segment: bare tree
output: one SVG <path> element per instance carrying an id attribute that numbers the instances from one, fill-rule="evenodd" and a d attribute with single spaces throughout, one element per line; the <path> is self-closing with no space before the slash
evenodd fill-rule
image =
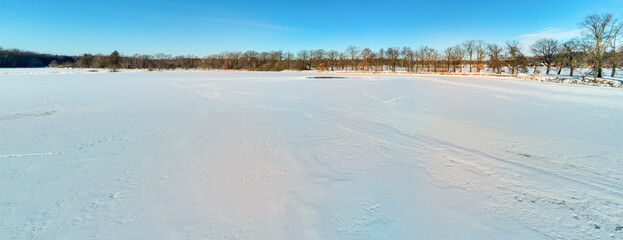
<path id="1" fill-rule="evenodd" d="M 487 52 L 486 47 L 486 43 L 483 43 L 485 42 L 481 40 L 477 40 L 474 47 L 476 53 L 477 63 L 477 72 L 480 72 L 482 68 L 482 62 L 483 62 Z"/>
<path id="2" fill-rule="evenodd" d="M 351 45 L 350 46 L 349 45 L 345 51 L 345 52 L 351 59 L 351 66 L 352 66 L 351 70 L 358 70 L 357 68 L 357 64 L 358 56 L 360 51 L 359 51 L 358 47 Z"/>
<path id="3" fill-rule="evenodd" d="M 465 52 L 464 47 L 463 49 L 461 45 L 456 45 L 453 49 L 454 54 L 455 58 L 455 65 L 458 65 L 459 71 L 460 72 L 462 72 L 462 66 L 463 60 L 465 56 Z M 456 72 L 456 67 L 454 71 Z"/>
<path id="4" fill-rule="evenodd" d="M 378 51 L 377 60 L 377 71 L 384 71 L 384 67 L 385 55 L 386 57 L 385 52 L 383 48 L 382 48 Z"/>
<path id="5" fill-rule="evenodd" d="M 318 49 L 318 50 L 311 51 L 312 64 L 314 65 L 314 68 L 318 69 L 318 66 L 322 64 L 325 59 L 326 51 L 322 49 Z M 325 68 L 326 67 L 326 63 L 324 63 Z"/>
<path id="6" fill-rule="evenodd" d="M 502 48 L 501 46 L 494 43 L 495 44 L 488 44 L 487 47 L 487 54 L 489 54 L 489 67 L 494 69 L 494 72 L 497 68 L 498 75 L 502 73 L 502 63 L 500 60 L 500 53 L 502 53 Z"/>
<path id="7" fill-rule="evenodd" d="M 427 47 L 423 47 L 423 46 L 419 48 L 418 49 L 416 53 L 416 63 L 415 67 L 416 73 L 418 70 L 418 65 L 420 66 L 419 71 L 423 72 L 424 71 L 424 67 L 426 55 Z M 419 64 L 417 63 L 419 60 Z"/>
<path id="8" fill-rule="evenodd" d="M 329 62 L 330 70 L 333 71 L 335 66 L 336 61 L 340 55 L 338 51 L 334 50 L 330 50 L 332 51 L 327 52 L 326 56 L 327 56 Z"/>
<path id="9" fill-rule="evenodd" d="M 403 57 L 403 66 L 404 66 L 406 71 L 408 72 L 412 72 L 413 71 L 412 67 L 414 58 L 414 53 L 411 48 L 407 47 L 403 47 L 401 53 Z"/>
<path id="10" fill-rule="evenodd" d="M 611 45 L 612 49 L 611 54 L 612 68 L 611 77 L 615 77 L 618 64 L 621 60 L 623 57 L 621 56 L 623 52 L 620 42 L 617 46 L 617 41 L 620 36 L 621 36 L 621 32 L 623 31 L 623 23 L 618 23 L 620 24 L 614 24 L 613 26 L 612 41 Z"/>
<path id="11" fill-rule="evenodd" d="M 297 57 L 299 61 L 299 65 L 298 63 L 297 68 L 299 70 L 305 70 L 309 69 L 309 63 L 308 65 L 309 57 L 309 51 L 305 50 L 301 50 L 297 53 Z"/>
<path id="12" fill-rule="evenodd" d="M 363 68 L 365 70 L 369 70 L 369 63 L 370 57 L 372 54 L 373 53 L 371 49 L 367 48 L 366 48 L 361 51 L 361 56 Z"/>
<path id="13" fill-rule="evenodd" d="M 476 41 L 474 40 L 470 40 L 465 42 L 462 44 L 466 55 L 469 56 L 469 72 L 472 72 L 472 68 L 473 56 L 475 51 Z"/>
<path id="14" fill-rule="evenodd" d="M 452 65 L 452 63 L 454 59 L 454 49 L 451 47 L 449 47 L 444 50 L 444 56 L 446 63 L 447 68 L 447 72 L 450 72 L 450 69 Z"/>
<path id="15" fill-rule="evenodd" d="M 376 70 L 377 53 L 376 53 L 373 51 L 371 51 L 368 56 L 368 71 L 372 71 L 373 66 L 374 68 L 375 72 Z"/>
<path id="16" fill-rule="evenodd" d="M 290 52 L 286 52 L 284 55 L 284 57 L 286 64 L 285 68 L 288 69 L 292 69 L 291 62 L 292 62 L 294 58 L 294 54 Z"/>
<path id="17" fill-rule="evenodd" d="M 348 57 L 347 57 L 346 53 L 342 52 L 340 52 L 338 58 L 338 67 L 342 70 L 344 70 L 346 65 L 346 61 Z"/>
<path id="18" fill-rule="evenodd" d="M 391 71 L 394 72 L 396 71 L 396 67 L 398 58 L 400 56 L 400 52 L 398 47 L 393 47 L 395 48 L 388 48 L 386 52 L 387 59 L 389 62 L 389 66 L 391 66 Z"/>
<path id="19" fill-rule="evenodd" d="M 570 72 L 569 76 L 573 76 L 574 74 L 575 63 L 577 60 L 577 55 L 578 55 L 581 48 L 580 43 L 578 39 L 573 39 L 568 41 L 561 44 L 561 51 L 563 55 L 566 60 L 566 64 L 569 66 Z"/>
<path id="20" fill-rule="evenodd" d="M 87 68 L 91 67 L 93 60 L 93 56 L 89 54 L 85 54 L 81 56 L 76 63 L 76 66 L 82 68 Z"/>
<path id="21" fill-rule="evenodd" d="M 501 75 L 501 64 L 500 55 L 503 50 L 503 48 L 496 44 L 488 44 L 487 47 L 489 58 L 489 67 L 493 68 L 494 72 L 497 68 L 497 73 Z"/>
<path id="22" fill-rule="evenodd" d="M 438 63 L 441 57 L 441 56 L 437 50 L 431 48 L 429 52 L 429 62 L 432 63 L 434 73 L 438 71 Z"/>
<path id="23" fill-rule="evenodd" d="M 257 57 L 259 54 L 255 51 L 248 51 L 244 53 L 243 56 L 250 65 L 251 68 L 254 69 L 257 67 Z"/>
<path id="24" fill-rule="evenodd" d="M 541 39 L 532 44 L 532 49 L 533 53 L 541 59 L 542 63 L 543 63 L 547 66 L 546 74 L 549 74 L 552 64 L 555 60 L 554 58 L 558 51 L 558 41 L 551 39 Z"/>
<path id="25" fill-rule="evenodd" d="M 593 45 L 591 53 L 592 54 L 594 71 L 593 75 L 595 79 L 603 77 L 603 61 L 604 53 L 608 48 L 612 42 L 617 26 L 617 20 L 613 18 L 612 14 L 606 13 L 594 14 L 586 17 L 584 21 L 579 24 L 583 28 L 585 36 L 592 41 Z"/>
<path id="26" fill-rule="evenodd" d="M 506 50 L 508 53 L 510 58 L 508 59 L 509 65 L 511 69 L 511 73 L 514 74 L 517 72 L 520 64 L 520 59 L 522 56 L 521 50 L 519 44 L 520 43 L 516 40 L 506 41 Z"/>

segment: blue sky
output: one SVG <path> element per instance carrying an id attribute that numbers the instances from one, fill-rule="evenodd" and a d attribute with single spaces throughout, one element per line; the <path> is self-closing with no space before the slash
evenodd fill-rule
<path id="1" fill-rule="evenodd" d="M 273 0 L 263 1 L 237 0 L 221 1 L 116 1 L 84 1 L 64 0 L 58 1 L 0 0 L 0 47 L 58 54 L 109 53 L 116 49 L 124 55 L 161 53 L 202 56 L 227 50 L 234 51 L 256 50 L 261 51 L 274 50 L 297 51 L 301 49 L 332 49 L 343 50 L 350 45 L 375 49 L 408 46 L 414 48 L 425 45 L 441 49 L 471 39 L 481 39 L 487 42 L 500 43 L 512 39 L 519 40 L 526 45 L 540 37 L 568 38 L 578 34 L 578 24 L 585 16 L 599 12 L 610 12 L 619 18 L 623 17 L 623 0 L 511 1 L 461 1 L 457 0 L 414 1 L 277 1 Z"/>

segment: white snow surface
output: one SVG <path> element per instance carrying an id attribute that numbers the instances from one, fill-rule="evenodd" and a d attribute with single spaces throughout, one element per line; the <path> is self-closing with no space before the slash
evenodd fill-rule
<path id="1" fill-rule="evenodd" d="M 72 71 L 29 74 L 48 70 L 23 69 L 0 75 L 0 239 L 623 239 L 623 91 L 619 89 L 545 83 L 510 78 L 424 75 L 225 72 L 123 72 L 119 73 Z M 339 76 L 345 79 L 307 79 L 311 76 Z"/>

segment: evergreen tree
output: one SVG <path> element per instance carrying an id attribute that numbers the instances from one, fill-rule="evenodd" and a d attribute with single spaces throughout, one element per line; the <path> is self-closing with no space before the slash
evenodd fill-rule
<path id="1" fill-rule="evenodd" d="M 114 51 L 114 52 L 110 54 L 107 60 L 107 67 L 111 69 L 111 70 L 115 72 L 118 71 L 118 70 L 120 66 L 120 56 L 118 52 L 116 51 Z"/>

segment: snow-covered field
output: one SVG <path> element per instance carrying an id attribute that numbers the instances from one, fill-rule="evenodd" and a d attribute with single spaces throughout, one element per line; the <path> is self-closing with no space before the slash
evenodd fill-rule
<path id="1" fill-rule="evenodd" d="M 74 71 L 56 72 L 43 69 L 2 70 L 0 76 L 0 239 L 623 239 L 623 89 L 544 83 L 518 79 L 474 76 L 228 72 L 127 72 L 117 73 Z M 345 79 L 308 79 L 307 76 L 339 76 Z"/>

